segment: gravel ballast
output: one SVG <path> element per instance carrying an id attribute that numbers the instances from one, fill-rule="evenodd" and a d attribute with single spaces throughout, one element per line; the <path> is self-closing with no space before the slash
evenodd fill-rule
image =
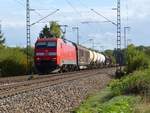
<path id="1" fill-rule="evenodd" d="M 110 76 L 103 74 L 98 74 L 100 75 L 95 75 L 87 78 L 83 78 L 79 80 L 77 80 L 66 82 L 61 84 L 40 89 L 24 93 L 9 97 L 1 99 L 0 100 L 0 113 L 70 113 L 71 110 L 80 105 L 80 103 L 84 101 L 87 96 L 105 87 L 110 82 L 111 78 Z"/>

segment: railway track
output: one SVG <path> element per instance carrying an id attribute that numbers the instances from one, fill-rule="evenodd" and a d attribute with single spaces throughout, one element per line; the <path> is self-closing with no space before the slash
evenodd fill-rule
<path id="1" fill-rule="evenodd" d="M 39 89 L 44 88 L 46 87 L 55 85 L 60 84 L 62 83 L 71 81 L 84 78 L 87 77 L 89 77 L 93 75 L 96 75 L 104 73 L 110 74 L 108 70 L 111 70 L 109 69 L 97 69 L 93 70 L 89 70 L 78 72 L 62 74 L 53 74 L 53 76 L 40 77 L 42 78 L 40 79 L 35 79 L 35 80 L 19 82 L 11 84 L 1 86 L 0 89 L 0 98 L 5 98 L 15 95 L 22 93 Z"/>
<path id="2" fill-rule="evenodd" d="M 5 85 L 15 84 L 20 82 L 24 82 L 28 81 L 28 77 L 30 76 L 25 75 L 23 76 L 9 77 L 4 78 L 0 78 L 0 87 L 3 87 Z M 46 75 L 40 75 L 42 76 L 37 75 L 33 75 L 33 76 L 32 80 L 43 79 L 44 78 L 48 78 L 54 76 L 64 75 L 67 74 L 71 74 L 81 72 L 88 71 L 90 70 L 80 70 L 82 71 L 72 72 L 68 72 L 59 74 L 61 73 L 53 73 Z M 95 70 L 97 69 L 92 69 Z"/>
<path id="3" fill-rule="evenodd" d="M 28 81 L 28 75 L 26 75 L 22 76 L 12 77 L 0 78 L 0 87 L 5 85 L 14 84 L 17 82 L 23 82 Z M 61 73 L 57 74 L 59 73 L 53 73 L 46 75 L 40 75 L 42 76 L 36 75 L 31 75 L 33 76 L 32 80 L 43 79 L 44 78 L 48 78 L 54 76 L 62 75 L 67 74 L 71 74 L 76 72 L 68 72 L 66 73 L 59 74 Z"/>

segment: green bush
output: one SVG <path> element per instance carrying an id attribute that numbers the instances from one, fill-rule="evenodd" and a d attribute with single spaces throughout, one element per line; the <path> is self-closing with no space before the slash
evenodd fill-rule
<path id="1" fill-rule="evenodd" d="M 119 80 L 114 80 L 110 85 L 111 88 L 114 95 L 129 94 L 138 94 L 144 91 L 149 90 L 150 84 L 150 69 L 147 69 L 143 70 L 137 71 L 131 74 L 130 75 L 123 78 Z"/>
<path id="2" fill-rule="evenodd" d="M 131 73 L 135 71 L 135 70 L 148 68 L 149 64 L 149 62 L 148 58 L 144 52 L 137 49 L 136 48 L 134 45 L 130 45 L 130 47 L 129 45 L 126 51 L 126 68 L 125 69 L 127 73 Z"/>
<path id="3" fill-rule="evenodd" d="M 16 48 L 4 48 L 0 50 L 0 70 L 1 76 L 11 76 L 15 75 L 14 76 L 26 74 L 27 68 L 27 63 L 26 56 L 20 49 Z"/>

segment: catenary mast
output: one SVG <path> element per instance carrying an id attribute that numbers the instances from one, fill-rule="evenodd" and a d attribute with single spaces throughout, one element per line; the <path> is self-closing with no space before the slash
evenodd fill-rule
<path id="1" fill-rule="evenodd" d="M 117 50 L 121 50 L 121 14 L 120 7 L 121 3 L 120 5 L 120 0 L 117 0 Z"/>
<path id="2" fill-rule="evenodd" d="M 27 56 L 27 74 L 31 74 L 31 59 L 30 52 L 31 42 L 30 29 L 30 4 L 29 0 L 26 0 L 26 36 L 27 44 L 26 42 Z"/>

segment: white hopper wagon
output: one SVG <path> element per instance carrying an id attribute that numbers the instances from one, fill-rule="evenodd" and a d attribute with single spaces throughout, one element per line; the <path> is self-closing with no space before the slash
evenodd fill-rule
<path id="1" fill-rule="evenodd" d="M 100 54 L 101 58 L 100 63 L 101 61 L 101 65 L 103 63 L 104 64 L 106 59 L 104 55 L 102 54 Z"/>
<path id="2" fill-rule="evenodd" d="M 91 64 L 94 63 L 94 55 L 93 51 L 89 50 L 89 59 Z"/>
<path id="3" fill-rule="evenodd" d="M 96 52 L 93 51 L 94 58 L 93 62 L 96 63 L 97 61 L 97 57 L 98 57 Z"/>

